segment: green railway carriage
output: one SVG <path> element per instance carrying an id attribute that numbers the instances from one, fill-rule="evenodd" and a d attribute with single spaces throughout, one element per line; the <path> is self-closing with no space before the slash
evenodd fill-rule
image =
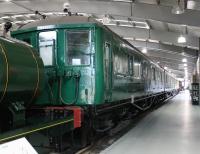
<path id="1" fill-rule="evenodd" d="M 178 90 L 178 81 L 165 70 L 153 62 L 136 48 L 113 32 L 106 27 L 89 17 L 77 16 L 63 16 L 37 21 L 23 26 L 19 29 L 11 33 L 12 37 L 28 43 L 34 47 L 40 56 L 44 63 L 45 85 L 39 96 L 33 102 L 31 108 L 50 107 L 60 107 L 73 106 L 81 108 L 83 120 L 81 129 L 76 129 L 78 137 L 84 140 L 83 146 L 91 139 L 91 132 L 105 132 L 118 124 L 120 119 L 129 118 L 159 103 L 176 94 Z"/>
<path id="2" fill-rule="evenodd" d="M 93 133 L 108 131 L 123 119 L 130 118 L 143 111 L 175 95 L 178 91 L 179 82 L 165 70 L 153 62 L 136 48 L 106 27 L 89 17 L 77 16 L 64 16 L 41 20 L 22 26 L 17 30 L 10 33 L 15 39 L 0 37 L 0 69 L 1 67 L 0 84 L 0 143 L 11 139 L 42 130 L 43 135 L 50 141 L 48 146 L 53 146 L 58 152 L 62 151 L 62 143 L 66 143 L 68 138 L 64 137 L 75 128 L 74 136 L 84 142 L 82 145 L 86 145 L 91 138 Z M 3 134 L 9 130 L 14 132 Z M 45 136 L 43 130 L 47 131 Z"/>
<path id="3" fill-rule="evenodd" d="M 12 36 L 20 40 L 27 42 L 37 49 L 45 65 L 46 77 L 47 77 L 45 89 L 42 95 L 37 100 L 36 104 L 41 105 L 96 105 L 116 103 L 117 101 L 126 100 L 132 98 L 136 99 L 140 97 L 148 96 L 156 93 L 160 93 L 177 89 L 177 81 L 162 69 L 149 60 L 146 56 L 142 54 L 135 48 L 105 27 L 88 17 L 72 16 L 74 17 L 60 17 L 39 21 L 25 25 L 18 30 L 12 33 Z"/>

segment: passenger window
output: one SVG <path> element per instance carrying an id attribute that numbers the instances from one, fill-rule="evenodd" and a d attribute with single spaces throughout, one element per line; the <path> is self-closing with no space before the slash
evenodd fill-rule
<path id="1" fill-rule="evenodd" d="M 72 30 L 66 32 L 66 42 L 67 40 L 66 46 L 67 44 L 66 49 L 67 50 L 66 52 L 65 65 L 90 65 L 91 49 L 91 31 L 87 30 Z"/>
<path id="2" fill-rule="evenodd" d="M 113 63 L 114 67 L 114 73 L 118 74 L 127 75 L 128 75 L 128 55 L 126 54 L 122 51 L 117 50 L 115 51 L 114 52 L 114 65 Z"/>
<path id="3" fill-rule="evenodd" d="M 142 66 L 142 70 L 141 74 L 143 78 L 147 78 L 148 76 L 148 71 L 147 64 L 148 63 L 144 62 L 142 64 L 143 68 Z"/>
<path id="4" fill-rule="evenodd" d="M 111 48 L 109 43 L 105 43 L 105 60 L 108 61 L 109 61 L 110 49 Z"/>
<path id="5" fill-rule="evenodd" d="M 56 36 L 57 38 L 56 33 L 56 31 L 49 31 L 47 32 L 43 32 L 39 33 L 39 50 L 40 56 L 42 59 L 45 66 L 52 66 L 54 63 L 55 54 L 55 50 Z"/>
<path id="6" fill-rule="evenodd" d="M 169 76 L 165 75 L 165 80 L 166 84 L 168 81 L 168 77 Z"/>
<path id="7" fill-rule="evenodd" d="M 155 69 L 155 80 L 158 81 L 159 79 L 158 72 L 156 68 Z"/>
<path id="8" fill-rule="evenodd" d="M 133 76 L 133 56 L 128 56 L 129 66 L 129 75 L 132 76 Z"/>
<path id="9" fill-rule="evenodd" d="M 149 63 L 148 64 L 148 70 L 147 71 L 148 75 L 148 79 L 152 79 L 151 78 L 152 74 L 151 76 L 152 72 L 152 69 Z"/>
<path id="10" fill-rule="evenodd" d="M 155 68 L 151 69 L 153 70 L 152 73 L 152 79 L 155 80 L 156 80 L 156 72 Z"/>
<path id="11" fill-rule="evenodd" d="M 141 64 L 139 62 L 135 61 L 134 62 L 134 77 L 136 78 L 140 78 L 141 74 Z"/>
<path id="12" fill-rule="evenodd" d="M 160 75 L 158 69 L 156 69 L 156 81 L 159 82 L 160 80 Z"/>
<path id="13" fill-rule="evenodd" d="M 162 72 L 160 72 L 160 76 L 161 80 L 159 81 L 163 82 Z"/>

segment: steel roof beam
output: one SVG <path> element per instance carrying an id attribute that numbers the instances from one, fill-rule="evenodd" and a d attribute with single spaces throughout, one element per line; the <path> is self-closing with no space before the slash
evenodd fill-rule
<path id="1" fill-rule="evenodd" d="M 177 70 L 180 70 L 179 66 L 179 62 L 178 64 L 177 61 L 180 62 L 178 60 L 172 59 L 165 57 L 161 57 L 154 55 L 150 55 L 150 59 L 151 58 L 156 61 L 160 61 L 162 65 L 162 63 L 168 63 L 169 65 L 172 64 L 170 65 L 177 68 Z M 195 64 L 191 65 L 193 64 L 189 64 L 188 67 L 192 68 L 189 70 L 192 71 L 194 70 L 190 70 L 193 68 L 194 68 Z"/>
<path id="2" fill-rule="evenodd" d="M 176 54 L 176 53 L 182 56 L 183 57 L 188 58 L 186 57 L 191 58 L 197 59 L 198 54 L 198 50 L 193 49 L 184 47 L 182 47 L 174 45 L 170 45 L 159 43 L 147 42 L 143 41 L 129 40 L 130 43 L 136 47 L 140 48 L 144 47 L 148 47 L 146 48 L 151 49 L 163 51 L 170 54 L 170 53 L 172 54 Z"/>
<path id="3" fill-rule="evenodd" d="M 160 58 L 164 57 L 172 60 L 176 60 L 177 62 L 177 64 L 182 64 L 182 57 L 176 55 L 172 55 L 155 51 L 151 50 L 148 50 L 148 51 L 146 55 L 151 56 L 162 57 Z M 196 60 L 194 59 L 187 58 L 187 63 L 192 65 L 196 64 Z"/>
<path id="4" fill-rule="evenodd" d="M 200 11 L 194 10 L 185 10 L 185 13 L 178 15 L 173 14 L 171 13 L 172 7 L 166 6 L 146 4 L 144 3 L 134 3 L 114 2 L 97 1 L 81 0 L 74 0 L 70 2 L 71 6 L 71 10 L 74 12 L 94 13 L 97 14 L 108 14 L 113 15 L 126 16 L 135 18 L 148 19 L 171 23 L 183 25 L 194 26 L 199 27 L 200 25 L 200 20 L 198 20 L 200 17 Z"/>
<path id="5" fill-rule="evenodd" d="M 157 55 L 153 54 L 155 55 L 151 54 L 150 56 L 150 54 L 147 56 L 154 58 L 155 59 L 156 57 L 156 60 L 160 62 L 164 61 L 168 61 L 169 62 L 174 64 L 172 65 L 176 64 L 178 68 L 179 63 L 180 64 L 182 64 L 182 61 L 178 59 L 174 59 L 167 57 L 160 57 L 160 55 Z M 189 62 L 187 62 L 188 66 L 194 67 L 195 65 L 195 63 Z"/>
<path id="6" fill-rule="evenodd" d="M 171 14 L 171 7 L 166 7 L 154 5 L 135 3 L 131 4 L 131 3 L 104 1 L 98 1 L 78 0 L 70 1 L 70 5 L 71 11 L 76 12 L 80 12 L 101 15 L 109 14 L 113 16 L 113 18 L 117 18 L 116 15 L 123 18 L 124 17 L 134 20 L 139 18 L 142 19 L 153 19 L 157 20 L 171 23 L 184 24 L 189 25 L 191 22 L 196 23 L 200 23 L 200 20 L 197 20 L 197 18 L 200 18 L 200 11 L 197 11 L 198 13 L 194 14 L 197 16 L 191 16 L 190 13 L 196 12 L 192 10 L 188 10 L 183 14 L 179 15 L 175 15 Z M 63 0 L 56 1 L 48 0 L 50 1 L 45 0 L 43 1 L 16 1 L 21 5 L 28 7 L 26 8 L 31 8 L 31 10 L 37 10 L 42 12 L 57 11 L 63 11 L 63 4 L 67 1 Z M 149 38 L 149 30 L 137 28 L 118 27 L 112 26 L 112 29 L 119 34 L 129 37 L 137 36 L 137 37 L 146 39 Z M 178 45 L 177 40 L 178 36 L 180 36 L 180 33 L 169 32 L 165 32 L 156 30 L 150 30 L 150 35 L 151 39 L 159 40 L 163 42 L 167 42 Z M 16 12 L 21 13 L 30 12 L 30 11 L 9 2 L 2 2 L 0 6 L 0 13 L 7 14 Z M 186 36 L 187 41 L 184 45 L 192 47 L 199 48 L 198 38 L 187 35 Z M 48 5 L 45 4 L 48 2 Z M 130 18 L 135 17 L 132 19 Z M 199 26 L 200 24 L 196 25 Z"/>
<path id="7" fill-rule="evenodd" d="M 172 14 L 171 11 L 172 8 L 168 6 L 154 5 L 142 3 L 130 3 L 106 1 L 78 0 L 71 0 L 70 3 L 70 7 L 72 12 L 80 12 L 92 14 L 96 14 L 103 15 L 107 14 L 120 16 L 124 17 L 145 19 L 149 19 L 171 23 L 183 25 L 194 26 L 199 27 L 200 25 L 200 20 L 198 20 L 200 17 L 200 11 L 194 10 L 185 10 L 185 13 L 178 15 Z M 67 1 L 65 0 L 61 0 L 57 1 L 51 0 L 45 0 L 41 1 L 17 1 L 15 2 L 25 6 L 30 9 L 35 10 L 46 12 L 51 11 L 62 11 L 63 9 L 63 4 Z M 21 7 L 15 5 L 9 2 L 1 2 L 0 9 L 0 13 L 10 13 L 14 12 L 18 13 L 29 12 L 29 11 Z"/>
<path id="8" fill-rule="evenodd" d="M 124 27 L 116 26 L 108 26 L 110 29 L 119 35 L 126 38 L 138 38 L 148 40 L 146 39 L 158 40 L 162 42 L 165 42 L 174 44 L 178 46 L 182 45 L 184 46 L 193 47 L 198 49 L 199 47 L 199 41 L 198 37 L 190 36 L 192 35 L 184 35 L 186 38 L 187 42 L 182 44 L 179 44 L 177 41 L 178 37 L 182 34 L 179 33 L 163 31 L 156 30 L 152 30 L 137 28 Z"/>
<path id="9" fill-rule="evenodd" d="M 166 66 L 169 66 L 169 69 L 177 69 L 175 70 L 180 71 L 184 73 L 184 68 L 180 69 L 178 65 L 180 65 L 173 61 L 163 60 L 159 63 L 159 64 L 164 67 L 164 66 L 168 65 Z M 193 73 L 191 72 L 195 71 L 193 70 L 193 66 L 188 65 L 187 67 L 189 72 Z M 153 57 L 150 57 L 154 60 L 159 60 L 159 58 L 151 56 Z"/>
<path id="10" fill-rule="evenodd" d="M 92 14 L 98 14 L 102 15 L 107 14 L 120 16 L 125 17 L 134 18 L 133 20 L 136 18 L 145 19 L 149 19 L 171 23 L 183 25 L 194 26 L 199 27 L 200 25 L 200 20 L 198 20 L 200 17 L 200 11 L 194 10 L 185 10 L 185 13 L 179 15 L 175 15 L 170 12 L 172 8 L 168 6 L 154 5 L 142 3 L 130 3 L 106 1 L 79 0 L 71 0 L 70 3 L 70 7 L 72 12 L 80 12 Z M 63 4 L 67 1 L 65 0 L 54 1 L 52 0 L 45 0 L 41 1 L 17 1 L 15 2 L 33 10 L 44 11 L 42 12 L 55 11 L 62 11 L 63 9 Z M 17 13 L 31 12 L 26 9 L 15 5 L 9 2 L 1 2 L 0 8 L 0 12 L 1 14 L 12 13 L 14 12 Z"/>

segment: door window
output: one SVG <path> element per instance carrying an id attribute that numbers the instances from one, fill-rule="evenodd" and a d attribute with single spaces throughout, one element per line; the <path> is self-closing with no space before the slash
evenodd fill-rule
<path id="1" fill-rule="evenodd" d="M 56 31 L 50 31 L 46 32 L 43 32 L 39 33 L 39 48 L 40 56 L 42 59 L 45 66 L 52 66 L 54 64 L 55 52 L 54 54 L 55 50 L 56 36 Z"/>

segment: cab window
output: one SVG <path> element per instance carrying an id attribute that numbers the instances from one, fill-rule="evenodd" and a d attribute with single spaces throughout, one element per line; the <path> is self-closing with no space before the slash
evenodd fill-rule
<path id="1" fill-rule="evenodd" d="M 91 61 L 90 57 L 91 55 L 91 31 L 89 30 L 68 30 L 70 31 L 66 31 L 66 50 L 65 61 L 65 65 L 90 65 Z"/>
<path id="2" fill-rule="evenodd" d="M 39 50 L 40 56 L 42 59 L 45 66 L 50 66 L 54 65 L 55 48 L 56 38 L 56 31 L 50 31 L 46 32 L 40 32 L 39 35 Z"/>

